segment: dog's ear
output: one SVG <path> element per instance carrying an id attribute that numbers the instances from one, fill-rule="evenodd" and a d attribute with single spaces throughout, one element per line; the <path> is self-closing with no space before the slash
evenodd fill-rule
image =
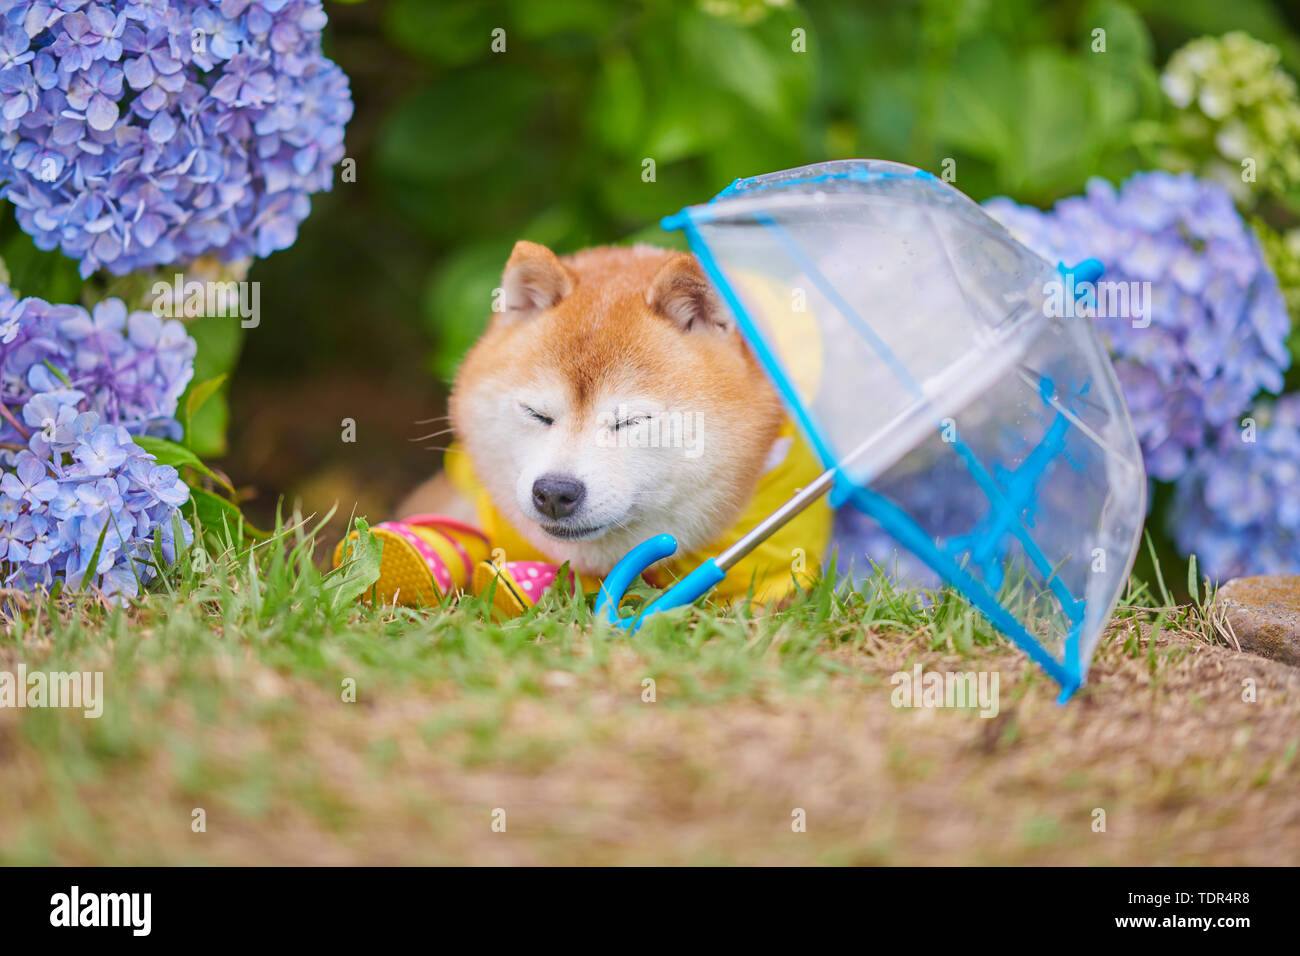
<path id="1" fill-rule="evenodd" d="M 522 240 L 517 242 L 507 262 L 502 278 L 503 314 L 513 320 L 526 319 L 554 306 L 574 290 L 575 276 L 550 249 L 542 245 Z"/>
<path id="2" fill-rule="evenodd" d="M 652 281 L 646 293 L 646 304 L 656 313 L 666 318 L 684 331 L 704 331 L 731 330 L 734 321 L 712 286 L 706 279 L 695 258 L 688 253 L 675 253 L 661 268 Z"/>

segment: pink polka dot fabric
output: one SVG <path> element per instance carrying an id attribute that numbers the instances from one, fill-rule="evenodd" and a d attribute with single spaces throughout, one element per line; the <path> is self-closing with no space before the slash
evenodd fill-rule
<path id="1" fill-rule="evenodd" d="M 553 583 L 557 570 L 554 566 L 540 562 L 526 561 L 506 562 L 505 568 L 528 597 L 534 601 Z"/>
<path id="2" fill-rule="evenodd" d="M 544 592 L 554 584 L 559 569 L 555 566 L 547 563 L 534 561 L 511 561 L 504 563 L 503 570 L 517 584 L 530 601 L 536 602 Z M 571 592 L 576 584 L 570 575 L 567 580 Z"/>

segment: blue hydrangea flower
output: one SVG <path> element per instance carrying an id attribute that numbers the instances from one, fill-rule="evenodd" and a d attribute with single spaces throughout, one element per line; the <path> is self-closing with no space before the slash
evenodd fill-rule
<path id="1" fill-rule="evenodd" d="M 1255 236 L 1237 212 L 1226 189 L 1188 174 L 1153 172 L 1134 175 L 1117 190 L 1105 180 L 1091 180 L 1084 195 L 1061 200 L 1050 213 L 1022 206 L 1002 197 L 984 204 L 1019 240 L 1051 260 L 1072 263 L 1093 256 L 1106 265 L 1106 281 L 1151 283 L 1149 326 L 1128 317 L 1097 317 L 1099 330 L 1109 346 L 1151 477 L 1172 481 L 1185 471 L 1193 455 L 1205 445 L 1212 430 L 1237 418 L 1261 392 L 1279 393 L 1290 358 L 1285 341 L 1291 327 L 1284 300 Z"/>
<path id="2" fill-rule="evenodd" d="M 1261 404 L 1238 422 L 1230 422 L 1219 429 L 1212 442 L 1196 456 L 1186 475 L 1177 483 L 1167 525 L 1182 553 L 1197 555 L 1202 568 L 1212 579 L 1223 580 L 1246 573 L 1294 573 L 1300 569 L 1300 411 L 1300 395 L 1289 394 L 1271 404 Z"/>
<path id="3" fill-rule="evenodd" d="M 53 305 L 36 298 L 17 299 L 8 288 L 0 284 L 0 583 L 23 588 L 50 587 L 59 580 L 65 589 L 78 590 L 84 581 L 106 595 L 133 595 L 156 575 L 155 542 L 167 563 L 176 560 L 176 527 L 180 527 L 185 548 L 194 535 L 177 510 L 188 500 L 189 491 L 173 467 L 160 465 L 133 440 L 136 435 L 180 436 L 174 415 L 179 397 L 193 375 L 194 342 L 178 321 L 163 322 L 147 312 L 129 313 L 119 300 L 106 300 L 90 311 L 77 306 Z"/>
<path id="4" fill-rule="evenodd" d="M 42 250 L 58 248 L 80 262 L 83 277 L 102 267 L 115 274 L 188 261 L 210 253 L 226 261 L 268 255 L 291 244 L 310 208 L 309 195 L 332 186 L 332 167 L 343 157 L 343 132 L 353 110 L 347 76 L 321 53 L 321 32 L 327 20 L 319 0 L 0 0 L 0 193 L 14 204 L 18 222 Z"/>
<path id="5" fill-rule="evenodd" d="M 148 311 L 129 312 L 119 299 L 106 299 L 89 311 L 77 305 L 53 305 L 37 298 L 16 299 L 10 290 L 0 284 L 0 397 L 9 409 L 23 408 L 27 427 L 38 427 L 35 440 L 42 440 L 52 416 L 59 407 L 75 407 L 96 412 L 104 422 L 123 426 L 131 433 L 178 439 L 182 431 L 174 416 L 178 401 L 192 377 L 196 344 L 178 320 L 163 321 Z M 0 442 L 23 441 L 11 422 L 0 418 Z M 51 427 L 73 429 L 75 420 L 54 421 Z"/>

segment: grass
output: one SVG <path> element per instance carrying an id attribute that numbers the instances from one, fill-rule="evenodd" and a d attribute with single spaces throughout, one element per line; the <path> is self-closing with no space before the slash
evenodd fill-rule
<path id="1" fill-rule="evenodd" d="M 124 609 L 66 597 L 28 604 L 11 595 L 0 645 L 0 670 L 103 670 L 106 704 L 98 721 L 69 710 L 0 708 L 0 863 L 832 863 L 1299 863 L 1300 672 L 1232 648 L 1191 574 L 1195 603 L 1176 608 L 1136 581 L 1097 653 L 1090 682 L 1067 707 L 1055 705 L 1056 686 L 952 594 L 921 596 L 876 582 L 857 591 L 821 584 L 780 610 L 696 607 L 656 616 L 633 636 L 596 624 L 585 602 L 555 598 L 515 622 L 491 623 L 478 599 L 432 609 L 373 608 L 354 599 L 364 585 L 365 554 L 352 571 L 322 573 L 312 530 L 295 520 L 252 550 L 230 539 L 188 552 L 157 592 Z M 894 708 L 889 677 L 920 662 L 927 670 L 994 671 L 1000 675 L 1000 712 L 990 720 L 965 710 Z M 807 817 L 806 833 L 791 830 L 796 809 Z M 1097 809 L 1105 811 L 1106 832 L 1094 831 Z"/>

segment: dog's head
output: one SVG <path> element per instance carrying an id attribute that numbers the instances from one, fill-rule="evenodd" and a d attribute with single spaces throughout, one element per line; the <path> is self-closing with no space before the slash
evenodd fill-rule
<path id="1" fill-rule="evenodd" d="M 673 533 L 683 553 L 706 546 L 733 521 L 752 494 L 783 417 L 778 398 L 691 255 L 647 247 L 593 249 L 562 260 L 543 246 L 520 241 L 507 262 L 500 292 L 502 306 L 458 373 L 450 404 L 453 428 L 498 509 L 542 552 L 585 573 L 603 574 L 634 545 L 657 532 Z"/>

